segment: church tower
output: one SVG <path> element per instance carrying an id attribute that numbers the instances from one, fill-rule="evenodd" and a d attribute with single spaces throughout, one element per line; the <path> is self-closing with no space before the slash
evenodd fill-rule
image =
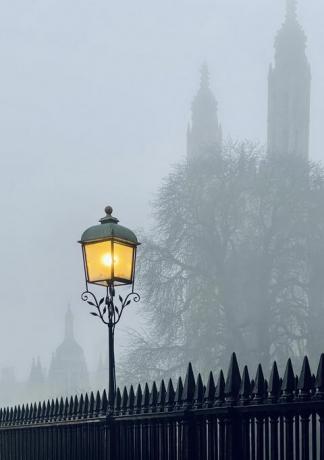
<path id="1" fill-rule="evenodd" d="M 69 306 L 65 316 L 65 328 L 64 339 L 53 355 L 49 371 L 48 384 L 51 394 L 61 396 L 67 396 L 88 391 L 89 387 L 89 378 L 84 353 L 81 347 L 77 342 L 74 335 L 73 320 L 73 315 Z"/>
<path id="2" fill-rule="evenodd" d="M 294 155 L 308 160 L 309 152 L 310 99 L 311 76 L 310 67 L 306 54 L 306 36 L 297 19 L 296 0 L 287 0 L 285 21 L 278 33 L 275 43 L 275 62 L 270 67 L 268 85 L 268 155 Z"/>
<path id="3" fill-rule="evenodd" d="M 218 109 L 217 102 L 209 86 L 209 73 L 207 65 L 203 64 L 201 71 L 201 76 L 200 87 L 192 105 L 192 120 L 188 127 L 187 136 L 187 157 L 189 161 L 199 158 L 202 154 L 203 155 L 221 151 L 222 141 L 222 130 L 218 120 Z"/>

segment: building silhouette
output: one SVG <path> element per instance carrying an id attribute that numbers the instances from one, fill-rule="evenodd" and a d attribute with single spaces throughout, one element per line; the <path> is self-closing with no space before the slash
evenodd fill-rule
<path id="1" fill-rule="evenodd" d="M 65 332 L 63 342 L 61 343 L 53 354 L 48 376 L 48 380 L 47 384 L 51 392 L 51 394 L 60 396 L 63 395 L 70 395 L 87 391 L 89 390 L 89 377 L 83 350 L 81 346 L 77 342 L 74 336 L 73 321 L 73 316 L 70 308 L 68 308 L 65 318 Z"/>
<path id="2" fill-rule="evenodd" d="M 218 119 L 218 105 L 214 95 L 210 89 L 208 68 L 206 64 L 204 64 L 201 69 L 201 74 L 200 87 L 197 94 L 194 99 L 192 105 L 192 116 L 191 123 L 189 123 L 187 133 L 187 157 L 189 161 L 201 157 L 201 155 L 220 151 L 222 146 L 222 129 Z"/>
<path id="3" fill-rule="evenodd" d="M 270 65 L 268 84 L 268 155 L 294 155 L 308 160 L 309 152 L 310 106 L 311 72 L 306 53 L 306 36 L 297 18 L 296 5 L 296 0 L 287 0 L 286 18 L 275 39 L 275 56 L 274 65 Z"/>

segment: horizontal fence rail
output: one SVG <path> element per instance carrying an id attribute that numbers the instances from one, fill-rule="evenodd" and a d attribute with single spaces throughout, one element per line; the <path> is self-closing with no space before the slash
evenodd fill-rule
<path id="1" fill-rule="evenodd" d="M 257 369 L 255 379 L 251 380 L 246 365 L 241 375 L 235 354 L 233 353 L 225 382 L 224 373 L 220 371 L 216 382 L 211 371 L 205 386 L 199 373 L 196 379 L 190 363 L 183 383 L 180 377 L 175 386 L 170 378 L 166 386 L 163 379 L 158 388 L 155 381 L 151 387 L 138 385 L 135 393 L 133 386 L 117 391 L 113 410 L 109 409 L 106 392 L 58 399 L 36 404 L 29 404 L 0 410 L 0 460 L 200 460 L 324 460 L 324 353 L 321 357 L 316 376 L 312 375 L 307 357 L 305 356 L 299 378 L 295 374 L 289 358 L 283 378 L 280 378 L 276 363 L 273 364 L 269 380 L 265 380 L 261 364 Z"/>

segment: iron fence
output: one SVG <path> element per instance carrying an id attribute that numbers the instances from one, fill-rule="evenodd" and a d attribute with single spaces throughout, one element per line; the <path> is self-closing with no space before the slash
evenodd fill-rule
<path id="1" fill-rule="evenodd" d="M 0 409 L 0 460 L 7 460 L 234 460 L 291 460 L 324 459 L 324 353 L 321 357 L 316 376 L 312 375 L 308 361 L 305 357 L 300 375 L 296 376 L 289 359 L 283 378 L 280 378 L 275 362 L 268 381 L 264 377 L 262 368 L 259 364 L 254 381 L 250 379 L 248 368 L 245 366 L 241 375 L 235 354 L 233 353 L 225 382 L 224 373 L 220 371 L 216 382 L 211 371 L 205 386 L 199 373 L 195 379 L 190 363 L 183 383 L 180 377 L 175 386 L 171 379 L 166 386 L 162 379 L 158 389 L 155 381 L 151 387 L 138 385 L 136 392 L 132 386 L 117 391 L 114 410 L 109 410 L 106 392 L 50 401 Z"/>

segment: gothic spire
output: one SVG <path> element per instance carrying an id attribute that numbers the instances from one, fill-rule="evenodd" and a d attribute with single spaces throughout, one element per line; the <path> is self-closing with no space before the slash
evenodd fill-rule
<path id="1" fill-rule="evenodd" d="M 296 19 L 297 17 L 297 0 L 286 0 L 286 18 L 289 19 Z"/>
<path id="2" fill-rule="evenodd" d="M 74 338 L 73 321 L 73 315 L 69 304 L 67 310 L 65 317 L 65 339 L 72 339 Z"/>
<path id="3" fill-rule="evenodd" d="M 187 136 L 187 155 L 189 161 L 208 155 L 217 153 L 221 149 L 222 143 L 222 131 L 221 126 L 218 120 L 218 107 L 217 102 L 210 88 L 210 77 L 208 67 L 206 63 L 201 66 L 200 75 L 200 86 L 192 104 L 192 113 L 191 122 L 188 127 Z"/>
<path id="4" fill-rule="evenodd" d="M 286 17 L 276 37 L 275 44 L 275 54 L 274 65 L 270 66 L 268 85 L 268 154 L 273 155 L 292 155 L 307 160 L 309 155 L 310 104 L 311 71 L 306 52 L 306 44 L 307 40 L 305 32 L 297 19 L 297 0 L 286 0 Z"/>
<path id="5" fill-rule="evenodd" d="M 208 66 L 206 62 L 204 62 L 201 67 L 200 74 L 200 88 L 204 90 L 208 90 L 209 88 L 209 78 L 210 78 Z"/>

